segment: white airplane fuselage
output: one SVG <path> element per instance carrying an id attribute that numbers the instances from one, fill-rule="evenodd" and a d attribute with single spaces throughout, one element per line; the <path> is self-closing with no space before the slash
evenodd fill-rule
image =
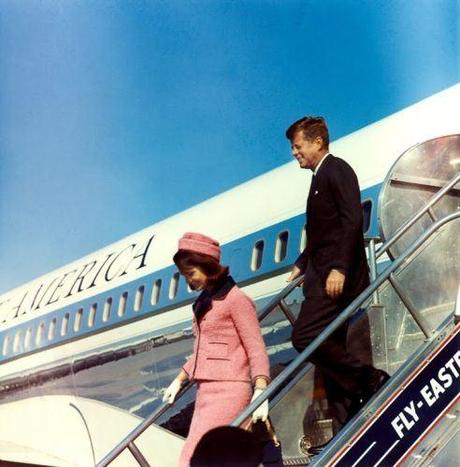
<path id="1" fill-rule="evenodd" d="M 296 160 L 282 166 L 80 259 L 53 271 L 0 296 L 0 379 L 30 372 L 39 367 L 52 365 L 107 346 L 117 345 L 147 334 L 154 336 L 190 326 L 191 313 L 190 305 L 197 294 L 191 292 L 172 264 L 172 256 L 176 250 L 178 238 L 186 231 L 200 231 L 218 239 L 222 246 L 222 262 L 229 265 L 234 277 L 255 300 L 272 295 L 284 287 L 286 273 L 304 246 L 305 203 L 310 181 L 310 172 L 299 169 Z M 460 121 L 457 110 L 460 106 L 460 85 L 456 85 L 332 143 L 330 149 L 331 153 L 346 160 L 355 170 L 359 179 L 363 202 L 370 201 L 370 220 L 367 235 L 378 235 L 377 206 L 381 184 L 391 166 L 403 152 L 415 144 L 440 136 L 460 133 Z"/>

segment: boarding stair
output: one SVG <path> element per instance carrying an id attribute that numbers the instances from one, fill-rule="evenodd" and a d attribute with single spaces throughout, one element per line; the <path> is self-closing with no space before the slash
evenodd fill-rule
<path id="1" fill-rule="evenodd" d="M 268 388 L 231 423 L 238 427 L 265 399 L 269 400 L 271 418 L 282 444 L 284 465 L 338 465 L 342 466 L 393 465 L 433 465 L 433 460 L 455 451 L 460 429 L 459 413 L 460 363 L 459 285 L 460 191 L 460 135 L 452 135 L 425 142 L 410 149 L 399 158 L 390 170 L 382 187 L 379 208 L 380 237 L 367 239 L 372 282 L 299 356 L 290 345 L 290 332 L 303 300 L 299 279 L 291 283 L 259 310 L 258 316 L 269 353 L 274 378 Z M 330 414 L 319 374 L 308 361 L 308 357 L 336 330 L 348 321 L 349 325 L 348 344 L 366 361 L 388 372 L 392 377 L 379 392 L 343 427 Z M 168 427 L 173 407 L 164 403 L 97 463 L 98 467 L 109 465 L 121 453 L 128 449 L 141 466 L 155 465 L 155 460 L 146 459 L 136 446 L 136 439 L 152 424 Z M 190 400 L 192 383 L 181 389 L 174 405 L 177 418 L 179 404 Z M 178 414 L 184 415 L 191 410 L 189 404 Z"/>

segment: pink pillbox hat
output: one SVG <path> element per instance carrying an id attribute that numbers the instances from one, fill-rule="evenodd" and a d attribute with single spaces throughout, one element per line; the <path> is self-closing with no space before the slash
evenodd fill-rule
<path id="1" fill-rule="evenodd" d="M 219 242 L 205 235 L 198 233 L 191 232 L 187 232 L 179 239 L 178 246 L 178 250 L 185 250 L 197 253 L 205 254 L 215 258 L 218 261 L 220 261 L 220 256 L 221 252 Z"/>

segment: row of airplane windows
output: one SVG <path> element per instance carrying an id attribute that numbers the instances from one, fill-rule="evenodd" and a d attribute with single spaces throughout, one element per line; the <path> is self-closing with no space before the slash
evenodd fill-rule
<path id="1" fill-rule="evenodd" d="M 22 330 L 18 330 L 14 336 L 6 336 L 3 343 L 2 353 L 5 357 L 11 350 L 13 354 L 23 351 L 31 350 L 33 342 L 35 349 L 47 341 L 49 343 L 55 340 L 57 336 L 64 337 L 69 334 L 70 311 L 63 316 L 59 327 L 55 316 L 49 323 L 47 333 L 45 321 L 40 322 L 34 331 L 31 325 L 23 335 Z M 275 244 L 273 258 L 276 263 L 281 263 L 287 256 L 289 237 L 289 232 L 285 230 L 278 234 Z M 249 264 L 250 269 L 254 272 L 260 269 L 264 255 L 266 241 L 262 239 L 254 243 Z M 178 295 L 180 274 L 176 271 L 169 280 L 168 299 L 173 301 Z M 150 300 L 151 306 L 159 303 L 163 280 L 159 277 L 153 283 Z M 134 312 L 140 311 L 143 304 L 145 292 L 145 285 L 140 285 L 135 294 L 133 308 Z M 83 321 L 84 308 L 79 308 L 74 315 L 72 330 L 75 334 L 80 331 Z M 121 293 L 118 303 L 117 315 L 121 318 L 126 314 L 128 291 Z M 112 310 L 113 300 L 111 296 L 105 300 L 102 310 L 102 321 L 107 322 L 110 318 Z M 98 303 L 94 303 L 90 306 L 87 318 L 87 326 L 90 328 L 94 326 L 98 308 Z M 305 225 L 302 230 L 299 251 L 304 249 L 306 242 Z M 191 288 L 187 285 L 187 293 L 192 293 Z M 12 340 L 12 349 L 9 348 Z"/>
<path id="2" fill-rule="evenodd" d="M 10 343 L 12 339 L 12 353 L 31 350 L 32 341 L 35 340 L 35 347 L 39 347 L 46 340 L 51 343 L 56 338 L 57 318 L 53 318 L 49 324 L 47 334 L 45 330 L 45 321 L 40 322 L 33 337 L 34 331 L 33 327 L 28 328 L 23 338 L 22 331 L 18 330 L 15 334 L 13 340 L 10 335 L 4 338 L 2 353 L 6 357 L 10 352 Z M 289 230 L 284 230 L 277 235 L 273 252 L 273 259 L 275 263 L 281 263 L 287 256 L 289 240 Z M 249 264 L 251 271 L 255 272 L 259 270 L 262 264 L 266 242 L 263 238 L 254 243 Z M 176 271 L 169 280 L 168 299 L 173 301 L 178 295 L 180 274 Z M 151 306 L 157 305 L 160 299 L 160 294 L 163 288 L 163 280 L 159 278 L 154 281 L 150 301 Z M 372 206 L 372 200 L 367 200 L 362 203 L 364 222 L 364 232 L 369 231 Z M 144 300 L 145 286 L 141 285 L 136 291 L 133 308 L 134 312 L 140 311 Z M 128 297 L 128 292 L 124 291 L 119 298 L 117 314 L 121 319 L 126 313 Z M 83 320 L 83 308 L 79 308 L 74 315 L 73 328 L 73 333 L 79 333 Z M 66 312 L 60 324 L 59 335 L 63 337 L 67 336 L 69 330 L 70 312 Z M 105 301 L 102 312 L 102 321 L 106 322 L 110 319 L 113 300 L 110 296 Z M 87 324 L 89 328 L 94 326 L 97 312 L 98 304 L 94 303 L 90 307 L 87 319 Z M 306 246 L 306 232 L 305 225 L 303 225 L 298 247 L 300 253 Z M 191 288 L 186 284 L 188 294 L 192 292 Z"/>
<path id="3" fill-rule="evenodd" d="M 4 357 L 10 353 L 10 342 L 13 341 L 12 352 L 17 353 L 21 350 L 26 351 L 30 350 L 32 341 L 35 340 L 35 347 L 39 347 L 46 339 L 49 343 L 56 338 L 57 318 L 53 318 L 49 324 L 47 334 L 45 330 L 45 321 L 40 322 L 33 337 L 34 331 L 32 327 L 28 328 L 23 338 L 21 329 L 16 332 L 12 340 L 10 335 L 5 337 L 2 350 Z M 289 240 L 289 230 L 284 230 L 277 235 L 273 255 L 274 263 L 281 263 L 287 256 Z M 261 268 L 266 243 L 263 238 L 254 243 L 249 264 L 250 269 L 255 272 Z M 178 295 L 180 274 L 176 271 L 169 280 L 168 299 L 173 301 Z M 150 301 L 151 305 L 158 304 L 163 283 L 163 279 L 159 278 L 154 281 Z M 137 290 L 135 296 L 133 309 L 136 313 L 142 308 L 145 292 L 145 286 L 141 285 Z M 126 291 L 121 294 L 118 304 L 117 316 L 121 318 L 125 315 L 127 306 L 128 292 Z M 364 223 L 364 231 L 368 231 L 372 204 L 371 201 L 365 201 L 363 205 Z M 73 328 L 73 333 L 79 333 L 83 320 L 83 308 L 79 308 L 74 315 Z M 105 301 L 102 312 L 102 321 L 106 322 L 110 319 L 113 300 L 110 296 Z M 60 337 L 65 337 L 69 331 L 70 312 L 66 312 L 61 322 L 59 331 Z M 94 303 L 90 307 L 87 319 L 87 327 L 94 327 L 98 305 Z M 302 229 L 299 245 L 299 252 L 304 250 L 306 243 L 305 224 Z M 188 293 L 193 292 L 186 284 Z"/>

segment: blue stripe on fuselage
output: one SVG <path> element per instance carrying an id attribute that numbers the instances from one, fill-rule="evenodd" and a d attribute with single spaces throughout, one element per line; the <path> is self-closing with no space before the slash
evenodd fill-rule
<path id="1" fill-rule="evenodd" d="M 1 348 L 0 363 L 31 353 L 102 332 L 191 303 L 197 297 L 195 293 L 189 291 L 183 277 L 179 278 L 177 292 L 173 298 L 168 297 L 171 281 L 177 270 L 173 265 L 115 288 L 106 291 L 5 330 L 0 335 Z M 245 285 L 278 275 L 288 270 L 300 253 L 302 231 L 305 223 L 304 213 L 255 232 L 228 243 L 222 247 L 222 262 L 229 265 L 236 281 Z M 368 236 L 378 236 L 378 228 L 376 206 L 381 185 L 377 184 L 362 191 L 362 201 L 371 200 L 372 208 L 369 229 L 364 233 Z M 275 258 L 276 245 L 279 235 L 284 232 L 288 232 L 286 255 L 278 262 Z M 251 266 L 255 246 L 258 242 L 263 242 L 260 265 L 255 271 Z M 152 304 L 151 300 L 154 284 L 161 279 L 162 286 L 157 303 Z M 143 295 L 142 305 L 135 309 L 135 298 L 142 288 Z M 28 329 L 30 336 L 28 348 L 23 347 Z M 64 335 L 60 332 L 67 319 L 67 328 Z M 54 335 L 49 338 L 50 325 L 55 328 Z M 110 313 L 103 313 L 109 302 L 111 307 Z M 75 326 L 78 313 L 80 322 L 78 330 Z M 94 317 L 94 323 L 89 320 L 90 312 Z M 41 333 L 41 338 L 37 342 L 37 333 Z M 4 339 L 8 339 L 7 346 Z"/>

